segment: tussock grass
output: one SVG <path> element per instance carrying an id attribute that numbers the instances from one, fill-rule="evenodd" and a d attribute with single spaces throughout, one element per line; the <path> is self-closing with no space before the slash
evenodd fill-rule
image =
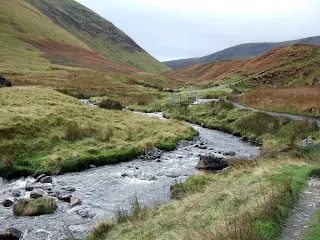
<path id="1" fill-rule="evenodd" d="M 284 112 L 316 116 L 320 116 L 320 88 L 312 88 L 307 88 L 281 89 L 259 89 L 242 95 L 239 99 L 243 104 L 249 105 L 257 108 L 262 109 L 280 112 Z"/>
<path id="2" fill-rule="evenodd" d="M 90 107 L 73 98 L 49 89 L 19 87 L 8 89 L 1 89 L 0 100 L 0 151 L 1 155 L 0 170 L 0 177 L 17 177 L 21 175 L 45 173 L 54 174 L 70 171 L 76 171 L 86 168 L 91 164 L 100 165 L 127 161 L 143 153 L 141 142 L 147 140 L 153 145 L 166 149 L 175 144 L 178 140 L 191 138 L 196 132 L 186 124 L 175 120 L 165 121 L 123 111 L 113 111 Z"/>
<path id="3" fill-rule="evenodd" d="M 50 198 L 42 198 L 27 200 L 26 202 L 20 203 L 15 203 L 13 207 L 13 211 L 16 216 L 36 216 L 54 213 L 57 208 L 57 204 L 55 200 L 54 199 L 49 197 Z"/>

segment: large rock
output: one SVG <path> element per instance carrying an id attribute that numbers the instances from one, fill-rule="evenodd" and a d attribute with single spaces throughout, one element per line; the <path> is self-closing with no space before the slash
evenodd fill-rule
<path id="1" fill-rule="evenodd" d="M 30 198 L 34 198 L 35 199 L 43 197 L 45 194 L 45 192 L 41 189 L 36 189 L 32 190 L 30 194 Z"/>
<path id="2" fill-rule="evenodd" d="M 1 75 L 0 76 L 0 87 L 12 87 L 12 85 L 11 81 L 8 80 Z"/>
<path id="3" fill-rule="evenodd" d="M 228 167 L 228 161 L 222 156 L 224 155 L 212 154 L 208 154 L 204 155 L 200 155 L 200 159 L 198 165 L 197 164 L 197 169 L 202 170 L 221 170 L 227 167 Z"/>
<path id="4" fill-rule="evenodd" d="M 52 177 L 48 176 L 43 177 L 40 181 L 42 183 L 52 183 Z"/>
<path id="5" fill-rule="evenodd" d="M 15 228 L 9 228 L 5 230 L 0 232 L 0 239 L 3 240 L 19 240 L 22 236 L 22 232 L 19 230 Z"/>

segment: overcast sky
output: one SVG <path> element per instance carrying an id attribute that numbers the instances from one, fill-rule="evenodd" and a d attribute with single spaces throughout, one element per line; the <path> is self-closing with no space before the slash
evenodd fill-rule
<path id="1" fill-rule="evenodd" d="M 110 21 L 136 41 L 142 48 L 161 61 L 184 58 L 204 56 L 237 44 L 253 42 L 282 41 L 320 35 L 320 0 L 76 0 L 91 9 Z"/>

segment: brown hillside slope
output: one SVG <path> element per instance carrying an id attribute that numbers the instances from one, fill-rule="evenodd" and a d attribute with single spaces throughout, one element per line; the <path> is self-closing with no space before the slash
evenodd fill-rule
<path id="1" fill-rule="evenodd" d="M 187 81 L 201 81 L 210 80 L 214 81 L 226 77 L 234 75 L 249 75 L 254 73 L 258 73 L 273 69 L 296 62 L 300 60 L 312 59 L 316 54 L 317 49 L 320 47 L 319 45 L 312 45 L 299 43 L 293 45 L 276 48 L 253 58 L 218 61 L 215 62 L 199 64 L 188 67 L 167 72 L 165 76 Z"/>

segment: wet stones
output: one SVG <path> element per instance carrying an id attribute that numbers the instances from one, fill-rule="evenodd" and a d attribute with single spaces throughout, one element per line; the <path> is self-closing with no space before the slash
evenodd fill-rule
<path id="1" fill-rule="evenodd" d="M 0 239 L 3 240 L 19 240 L 22 236 L 22 232 L 19 230 L 15 228 L 7 228 L 9 229 L 5 229 L 5 230 L 0 232 Z"/>
<path id="2" fill-rule="evenodd" d="M 15 189 L 12 193 L 12 197 L 18 198 L 19 196 L 20 198 L 22 194 L 20 190 L 19 189 Z"/>
<path id="3" fill-rule="evenodd" d="M 200 159 L 198 164 L 196 168 L 200 170 L 215 170 L 213 171 L 221 170 L 227 167 L 228 167 L 228 163 L 227 159 L 224 158 L 224 156 L 216 154 L 206 154 L 204 155 L 200 155 Z"/>
<path id="4" fill-rule="evenodd" d="M 163 152 L 163 151 L 159 149 L 152 147 L 154 148 L 150 148 L 146 150 L 145 149 L 145 154 L 142 156 L 140 156 L 140 160 L 147 161 L 151 161 L 157 159 L 158 159 L 162 156 Z"/>

